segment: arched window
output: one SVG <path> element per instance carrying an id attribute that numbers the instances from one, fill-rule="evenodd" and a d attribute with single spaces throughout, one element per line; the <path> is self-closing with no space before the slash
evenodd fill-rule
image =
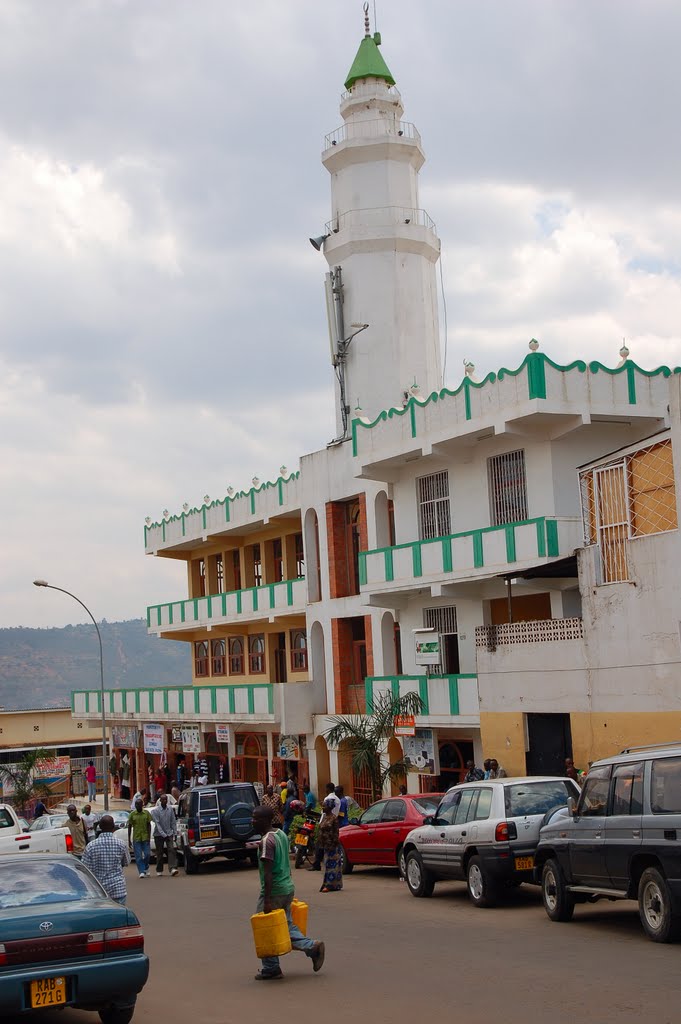
<path id="1" fill-rule="evenodd" d="M 244 675 L 244 643 L 242 637 L 234 637 L 229 639 L 229 675 Z"/>
<path id="2" fill-rule="evenodd" d="M 209 673 L 208 650 L 208 641 L 195 642 L 194 648 L 195 672 L 195 677 L 207 677 Z"/>
<path id="3" fill-rule="evenodd" d="M 265 647 L 263 635 L 254 635 L 249 638 L 249 674 L 263 674 L 265 671 Z"/>
<path id="4" fill-rule="evenodd" d="M 306 671 L 308 666 L 307 649 L 307 638 L 305 630 L 293 630 L 291 633 L 291 665 L 292 671 L 297 672 Z"/>
<path id="5" fill-rule="evenodd" d="M 211 643 L 211 672 L 212 676 L 224 676 L 226 673 L 225 640 L 213 640 Z"/>

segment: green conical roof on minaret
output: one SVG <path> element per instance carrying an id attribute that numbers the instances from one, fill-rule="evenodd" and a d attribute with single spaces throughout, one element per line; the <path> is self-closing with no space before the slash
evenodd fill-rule
<path id="1" fill-rule="evenodd" d="M 345 83 L 346 89 L 350 89 L 356 81 L 371 77 L 385 80 L 390 85 L 394 85 L 395 81 L 378 48 L 380 41 L 380 34 L 375 32 L 373 37 L 367 33 L 361 42 Z"/>

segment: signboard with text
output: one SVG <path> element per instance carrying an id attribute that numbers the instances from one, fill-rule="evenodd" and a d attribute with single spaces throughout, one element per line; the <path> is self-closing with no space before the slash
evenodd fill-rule
<path id="1" fill-rule="evenodd" d="M 218 743 L 229 744 L 229 729 L 227 725 L 216 724 L 215 728 L 216 742 Z"/>
<path id="2" fill-rule="evenodd" d="M 201 735 L 199 727 L 194 725 L 188 726 L 182 726 L 180 731 L 181 735 L 182 748 L 184 753 L 201 753 Z"/>
<path id="3" fill-rule="evenodd" d="M 438 632 L 434 629 L 424 629 L 414 629 L 415 655 L 415 661 L 416 665 L 436 665 L 440 663 L 440 638 Z"/>
<path id="4" fill-rule="evenodd" d="M 410 737 L 415 735 L 415 717 L 412 715 L 401 715 L 394 718 L 394 730 L 395 736 L 408 736 Z"/>
<path id="5" fill-rule="evenodd" d="M 404 737 L 402 743 L 405 759 L 409 759 L 411 770 L 427 775 L 440 775 L 439 754 L 437 740 L 432 729 L 415 729 L 414 735 L 410 737 Z"/>
<path id="6" fill-rule="evenodd" d="M 145 754 L 160 755 L 163 753 L 165 741 L 165 728 L 160 724 L 148 723 L 144 723 L 143 727 L 144 749 Z"/>

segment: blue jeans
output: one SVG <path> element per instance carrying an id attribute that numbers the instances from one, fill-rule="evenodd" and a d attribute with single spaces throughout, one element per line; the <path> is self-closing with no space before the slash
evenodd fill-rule
<path id="1" fill-rule="evenodd" d="M 146 873 L 149 871 L 150 857 L 150 841 L 141 841 L 135 840 L 133 844 L 136 865 L 139 873 Z"/>
<path id="2" fill-rule="evenodd" d="M 275 895 L 271 896 L 272 909 L 284 909 L 286 916 L 293 949 L 305 952 L 306 956 L 310 957 L 312 949 L 316 944 L 315 940 L 305 937 L 293 922 L 291 914 L 291 904 L 295 894 L 291 893 L 287 895 Z M 279 956 L 262 958 L 262 970 L 266 973 L 271 973 L 279 969 Z M 257 911 L 262 913 L 264 905 L 264 898 L 261 894 L 257 906 Z"/>
<path id="3" fill-rule="evenodd" d="M 96 800 L 96 796 L 97 792 L 96 782 L 88 782 L 88 800 L 93 801 L 91 800 Z"/>

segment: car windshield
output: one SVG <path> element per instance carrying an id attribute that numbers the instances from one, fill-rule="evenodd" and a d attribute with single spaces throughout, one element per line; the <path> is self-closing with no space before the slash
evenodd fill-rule
<path id="1" fill-rule="evenodd" d="M 251 786 L 232 789 L 217 789 L 221 814 L 237 803 L 246 803 L 253 807 L 258 806 L 259 802 L 255 790 Z M 205 806 L 202 801 L 202 810 Z"/>
<path id="2" fill-rule="evenodd" d="M 17 863 L 3 864 L 0 873 L 0 909 L 16 908 L 61 902 L 71 902 L 87 899 L 103 899 L 103 893 L 97 882 L 77 863 L 66 863 L 62 861 L 45 864 L 42 860 L 40 863 Z"/>
<path id="3" fill-rule="evenodd" d="M 515 783 L 505 787 L 505 800 L 506 816 L 515 817 L 544 814 L 556 806 L 566 803 L 568 796 L 572 795 L 572 790 L 568 788 L 567 782 L 557 780 L 532 783 Z"/>
<path id="4" fill-rule="evenodd" d="M 417 799 L 412 800 L 413 807 L 421 814 L 424 816 L 433 815 L 440 803 L 440 798 L 434 798 L 425 796 L 421 796 Z"/>

